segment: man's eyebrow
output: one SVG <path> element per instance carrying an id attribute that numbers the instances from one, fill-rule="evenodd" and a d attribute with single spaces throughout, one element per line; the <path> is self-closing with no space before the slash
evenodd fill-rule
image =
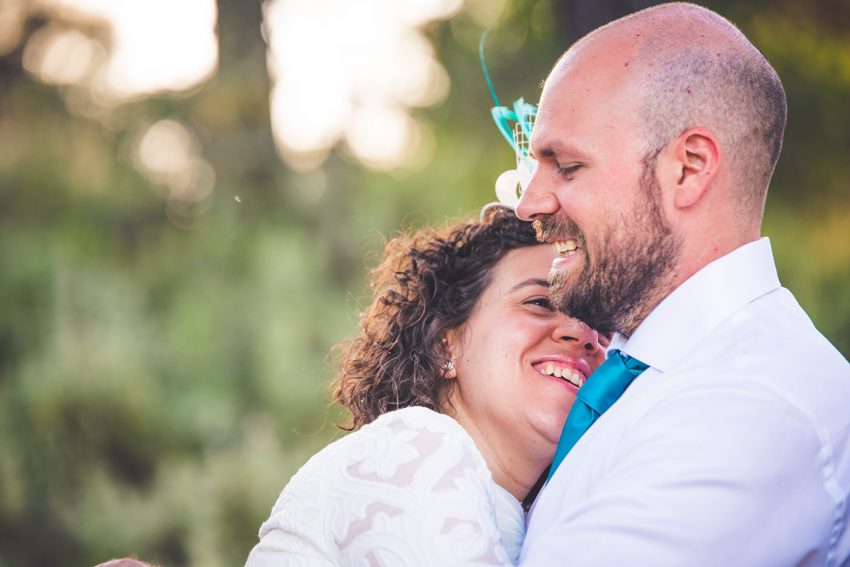
<path id="1" fill-rule="evenodd" d="M 516 291 L 525 287 L 536 286 L 546 287 L 548 290 L 549 284 L 548 280 L 544 279 L 536 278 L 529 278 L 513 286 L 507 293 L 512 293 Z"/>
<path id="2" fill-rule="evenodd" d="M 554 157 L 555 153 L 552 149 L 547 148 L 540 150 L 539 155 L 529 148 L 528 153 L 529 157 L 536 160 L 540 158 L 549 158 Z"/>
<path id="3" fill-rule="evenodd" d="M 556 140 L 535 152 L 530 147 L 528 153 L 532 159 L 549 159 L 557 157 L 563 159 L 585 161 L 589 159 L 585 153 L 578 150 L 575 146 Z"/>

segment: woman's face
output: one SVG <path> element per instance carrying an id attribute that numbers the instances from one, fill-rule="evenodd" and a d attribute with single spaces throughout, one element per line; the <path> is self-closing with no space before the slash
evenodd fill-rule
<path id="1" fill-rule="evenodd" d="M 579 386 L 602 362 L 607 341 L 585 325 L 554 310 L 550 304 L 547 277 L 554 255 L 553 248 L 547 244 L 511 250 L 493 269 L 491 283 L 484 291 L 467 323 L 447 337 L 450 355 L 456 368 L 456 381 L 449 397 L 451 404 L 447 409 L 468 431 L 485 454 L 494 452 L 549 463 Z"/>

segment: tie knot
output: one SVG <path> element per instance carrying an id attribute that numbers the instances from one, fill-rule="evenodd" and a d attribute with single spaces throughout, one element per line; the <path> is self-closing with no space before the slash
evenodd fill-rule
<path id="1" fill-rule="evenodd" d="M 596 412 L 601 415 L 619 398 L 637 376 L 649 367 L 646 364 L 631 356 L 624 354 L 620 350 L 615 349 L 610 351 L 607 359 L 590 377 L 578 392 L 578 397 Z"/>
<path id="2" fill-rule="evenodd" d="M 649 366 L 636 358 L 624 353 L 618 349 L 613 349 L 608 352 L 608 359 L 609 359 L 615 356 L 621 359 L 621 363 L 631 372 L 635 372 L 639 374 L 648 368 Z"/>

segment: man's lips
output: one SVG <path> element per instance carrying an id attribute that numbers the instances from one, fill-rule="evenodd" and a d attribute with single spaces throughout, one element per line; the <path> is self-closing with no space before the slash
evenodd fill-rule
<path id="1" fill-rule="evenodd" d="M 568 238 L 564 239 L 560 239 L 551 241 L 555 253 L 560 256 L 566 256 L 574 254 L 579 248 L 577 239 L 573 238 Z"/>
<path id="2" fill-rule="evenodd" d="M 553 260 L 552 264 L 552 268 L 558 270 L 564 269 L 581 248 L 579 247 L 577 239 L 573 238 L 567 238 L 552 241 L 551 243 L 555 252 L 556 256 Z"/>

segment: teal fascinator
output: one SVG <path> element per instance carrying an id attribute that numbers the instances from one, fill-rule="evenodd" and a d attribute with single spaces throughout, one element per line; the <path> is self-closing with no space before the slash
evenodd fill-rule
<path id="1" fill-rule="evenodd" d="M 501 105 L 495 92 L 486 64 L 484 53 L 484 45 L 489 29 L 482 34 L 479 46 L 480 60 L 486 81 L 495 105 L 491 110 L 491 115 L 499 131 L 515 152 L 517 166 L 504 172 L 496 179 L 495 189 L 499 204 L 515 209 L 537 166 L 537 162 L 529 154 L 529 142 L 537 111 L 537 106 L 527 102 L 522 98 L 516 99 L 511 107 Z"/>

